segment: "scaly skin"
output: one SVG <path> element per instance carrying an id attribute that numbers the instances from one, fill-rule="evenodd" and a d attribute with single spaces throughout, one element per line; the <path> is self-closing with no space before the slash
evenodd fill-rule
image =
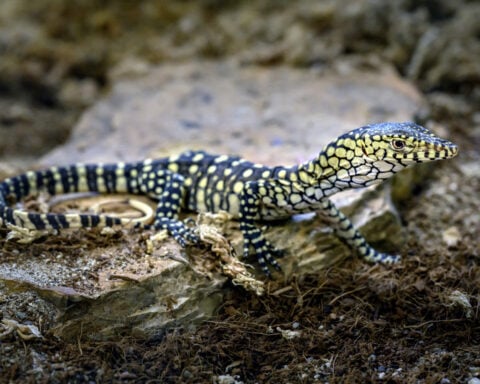
<path id="1" fill-rule="evenodd" d="M 244 253 L 246 257 L 252 249 L 263 271 L 269 276 L 268 263 L 280 270 L 274 257 L 278 252 L 266 239 L 255 223 L 260 220 L 274 220 L 305 212 L 319 211 L 328 218 L 337 235 L 369 262 L 394 263 L 399 257 L 378 252 L 370 246 L 348 218 L 339 211 L 328 197 L 337 192 L 351 188 L 359 188 L 379 183 L 412 164 L 451 158 L 457 154 L 457 147 L 451 142 L 441 139 L 426 129 L 413 123 L 380 123 L 358 128 L 339 137 L 324 148 L 316 158 L 300 165 L 268 167 L 236 157 L 211 155 L 204 152 L 186 152 L 176 156 L 133 163 L 74 165 L 27 173 L 4 180 L 0 185 L 0 218 L 3 225 L 48 232 L 64 228 L 95 227 L 108 227 L 116 225 L 130 225 L 132 221 L 101 215 L 73 214 L 37 214 L 14 209 L 7 206 L 7 197 L 17 201 L 30 194 L 45 190 L 52 194 L 83 192 L 144 194 L 158 201 L 154 224 L 145 228 L 166 229 L 182 246 L 199 241 L 191 229 L 178 219 L 179 210 L 199 212 L 227 211 L 239 221 L 244 238 Z"/>

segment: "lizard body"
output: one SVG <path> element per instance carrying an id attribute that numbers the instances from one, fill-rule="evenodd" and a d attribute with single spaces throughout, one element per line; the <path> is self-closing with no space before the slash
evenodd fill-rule
<path id="1" fill-rule="evenodd" d="M 330 224 L 337 234 L 368 261 L 389 263 L 397 261 L 398 257 L 379 252 L 372 248 L 344 214 L 338 210 L 328 197 L 344 189 L 364 187 L 382 182 L 409 165 L 454 157 L 458 149 L 453 143 L 439 138 L 425 128 L 413 123 L 381 123 L 361 127 L 342 135 L 330 143 L 313 159 L 299 165 L 270 167 L 250 162 L 237 156 L 212 155 L 202 151 L 189 151 L 176 156 L 130 163 L 100 164 L 77 164 L 29 172 L 9 178 L 0 183 L 0 219 L 3 224 L 34 230 L 49 231 L 65 228 L 94 227 L 107 227 L 132 224 L 129 219 L 89 214 L 44 214 L 28 212 L 12 208 L 6 203 L 11 199 L 18 201 L 31 194 L 44 190 L 53 195 L 77 192 L 126 193 L 147 195 L 158 202 L 154 223 L 146 228 L 165 229 L 183 246 L 199 241 L 191 228 L 177 218 L 180 211 L 211 212 L 226 211 L 239 221 L 244 240 L 244 254 L 248 255 L 252 248 L 265 274 L 269 274 L 268 263 L 280 269 L 274 257 L 278 252 L 266 239 L 257 225 L 258 220 L 274 220 L 305 212 L 318 211 L 329 219 Z"/>

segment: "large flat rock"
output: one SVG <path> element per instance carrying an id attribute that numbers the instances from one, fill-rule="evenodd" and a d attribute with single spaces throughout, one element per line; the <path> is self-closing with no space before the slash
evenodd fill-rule
<path id="1" fill-rule="evenodd" d="M 114 85 L 111 94 L 84 114 L 66 145 L 59 147 L 40 161 L 47 166 L 80 161 L 128 161 L 142 159 L 149 156 L 170 154 L 186 149 L 203 149 L 219 153 L 238 154 L 255 161 L 271 165 L 295 163 L 315 155 L 328 142 L 341 133 L 367 123 L 410 120 L 423 101 L 414 88 L 401 80 L 388 67 L 381 73 L 348 69 L 336 74 L 285 68 L 243 68 L 236 65 L 205 63 L 164 66 L 154 69 L 145 77 L 131 81 L 125 80 Z"/>
<path id="2" fill-rule="evenodd" d="M 412 120 L 413 115 L 422 103 L 422 99 L 413 87 L 403 81 L 389 68 L 374 71 L 358 70 L 343 65 L 341 71 L 296 70 L 287 68 L 254 68 L 225 63 L 198 63 L 194 64 L 159 66 L 140 78 L 119 80 L 109 95 L 85 113 L 68 142 L 41 159 L 41 166 L 58 165 L 76 162 L 98 162 L 131 161 L 153 156 L 162 156 L 188 149 L 201 149 L 224 154 L 238 154 L 251 160 L 271 165 L 297 163 L 316 155 L 324 145 L 345 131 L 371 122 Z M 60 336 L 74 339 L 80 334 L 92 338 L 110 338 L 122 332 L 151 337 L 167 326 L 189 323 L 207 318 L 221 302 L 223 277 L 220 268 L 205 267 L 213 265 L 212 256 L 227 257 L 217 247 L 183 250 L 170 238 L 152 248 L 145 234 L 125 230 L 119 235 L 107 234 L 103 241 L 92 239 L 92 231 L 63 235 L 59 250 L 52 244 L 27 250 L 19 245 L 15 256 L 0 264 L 0 275 L 8 284 L 22 282 L 57 304 L 62 314 L 55 332 Z M 287 256 L 280 260 L 286 276 L 317 271 L 352 254 L 351 250 L 338 240 L 314 214 L 274 226 L 266 232 L 272 243 L 287 250 Z M 401 228 L 390 200 L 389 188 L 371 188 L 341 194 L 333 198 L 374 244 L 382 243 L 389 250 L 395 250 L 401 241 Z M 241 253 L 241 239 L 236 222 L 231 222 L 223 229 L 235 248 Z M 261 291 L 262 283 L 249 280 L 244 286 Z M 88 245 L 79 244 L 79 233 L 89 237 Z M 185 268 L 187 258 L 192 267 Z"/>

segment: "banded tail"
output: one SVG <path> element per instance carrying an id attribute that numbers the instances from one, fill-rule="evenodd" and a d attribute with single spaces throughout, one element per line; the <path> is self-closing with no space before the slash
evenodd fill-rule
<path id="1" fill-rule="evenodd" d="M 134 163 L 130 164 L 118 163 L 116 164 L 108 164 L 74 165 L 62 167 L 53 167 L 38 171 L 30 171 L 20 175 L 9 178 L 0 183 L 0 219 L 3 226 L 11 225 L 32 230 L 55 230 L 65 228 L 98 227 L 111 227 L 117 225 L 133 226 L 138 227 L 139 223 L 132 223 L 132 219 L 110 217 L 106 215 L 84 214 L 47 214 L 27 212 L 9 207 L 7 203 L 9 199 L 17 202 L 26 197 L 44 190 L 52 195 L 83 192 L 114 193 L 139 193 L 137 177 L 143 163 Z"/>

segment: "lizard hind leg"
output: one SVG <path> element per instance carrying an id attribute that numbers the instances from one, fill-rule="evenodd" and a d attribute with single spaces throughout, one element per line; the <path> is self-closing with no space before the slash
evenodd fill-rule
<path id="1" fill-rule="evenodd" d="M 147 195 L 158 201 L 153 228 L 158 229 L 165 229 L 183 248 L 189 243 L 198 243 L 198 237 L 193 233 L 192 228 L 177 218 L 179 214 L 185 194 L 184 179 L 181 175 L 165 169 L 150 169 L 148 168 L 139 174 L 139 182 L 140 190 Z"/>

